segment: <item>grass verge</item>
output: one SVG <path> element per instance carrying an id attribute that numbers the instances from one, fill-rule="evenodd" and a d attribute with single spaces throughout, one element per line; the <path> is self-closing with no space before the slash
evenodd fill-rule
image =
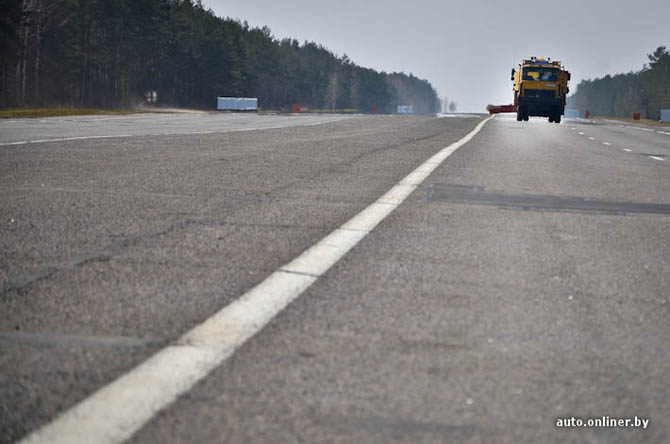
<path id="1" fill-rule="evenodd" d="M 619 121 L 624 123 L 642 125 L 653 126 L 666 127 L 670 127 L 670 122 L 664 122 L 662 123 L 658 121 L 646 119 L 635 120 L 631 118 L 611 117 L 595 117 L 594 120 L 612 120 Z"/>
<path id="2" fill-rule="evenodd" d="M 360 113 L 360 109 L 333 109 L 335 110 L 327 109 L 307 109 L 302 112 L 310 113 L 327 114 L 355 114 Z"/>
<path id="3" fill-rule="evenodd" d="M 47 117 L 66 116 L 89 115 L 124 115 L 151 112 L 156 112 L 149 110 L 135 110 L 125 109 L 117 110 L 99 109 L 77 108 L 10 108 L 6 109 L 0 109 L 0 118 L 36 118 Z"/>

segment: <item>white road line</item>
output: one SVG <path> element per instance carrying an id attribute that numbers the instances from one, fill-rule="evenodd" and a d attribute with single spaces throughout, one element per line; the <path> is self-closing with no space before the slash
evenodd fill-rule
<path id="1" fill-rule="evenodd" d="M 174 113 L 168 112 L 163 113 L 132 113 L 113 117 L 109 117 L 102 115 L 86 115 L 58 116 L 50 117 L 46 119 L 39 120 L 40 123 L 51 123 L 74 122 L 78 123 L 87 122 L 99 122 L 128 119 L 165 118 L 170 118 L 178 115 L 183 116 L 200 116 L 210 113 L 204 112 Z M 21 123 L 27 120 L 24 118 L 12 118 L 10 119 L 6 119 L 5 122 L 12 123 Z"/>
<path id="2" fill-rule="evenodd" d="M 664 161 L 664 159 L 656 156 L 648 156 L 649 158 L 654 159 L 660 161 Z"/>
<path id="3" fill-rule="evenodd" d="M 657 133 L 666 135 L 670 135 L 670 132 L 658 131 L 657 132 Z"/>
<path id="4" fill-rule="evenodd" d="M 584 132 L 578 132 L 579 135 L 584 135 Z"/>
<path id="5" fill-rule="evenodd" d="M 234 353 L 236 349 L 258 332 L 279 313 L 311 285 L 370 232 L 409 196 L 441 163 L 460 147 L 470 141 L 494 115 L 479 123 L 467 136 L 434 154 L 376 201 L 293 260 L 273 273 L 258 285 L 187 333 L 174 344 L 166 347 L 144 362 L 63 413 L 46 425 L 30 434 L 20 442 L 24 444 L 31 443 L 70 444 L 95 442 L 99 444 L 117 444 L 129 438 L 159 411 L 166 407 Z"/>
<path id="6" fill-rule="evenodd" d="M 632 150 L 630 149 L 624 148 L 621 150 L 628 152 L 632 152 Z"/>
<path id="7" fill-rule="evenodd" d="M 576 130 L 577 129 L 573 127 L 569 128 L 572 130 Z"/>
<path id="8" fill-rule="evenodd" d="M 447 113 L 445 114 L 439 114 L 434 117 L 438 119 L 441 118 L 481 118 L 483 117 L 478 115 L 472 114 L 461 114 L 453 113 L 455 114 Z"/>
<path id="9" fill-rule="evenodd" d="M 589 137 L 589 140 L 597 140 L 593 137 Z"/>
<path id="10" fill-rule="evenodd" d="M 133 137 L 133 135 L 125 134 L 121 134 L 117 135 L 111 135 L 89 136 L 83 136 L 63 138 L 46 139 L 42 139 L 27 141 L 10 142 L 4 143 L 0 143 L 0 146 L 20 145 L 29 144 L 34 144 L 50 142 L 72 141 L 76 140 L 97 139 L 118 138 L 122 138 Z"/>
<path id="11" fill-rule="evenodd" d="M 604 145 L 610 146 L 612 144 L 608 142 L 603 142 Z"/>
<path id="12" fill-rule="evenodd" d="M 630 128 L 643 131 L 651 132 L 655 131 L 654 130 L 646 128 L 644 128 L 633 126 L 628 125 L 627 128 Z"/>
<path id="13" fill-rule="evenodd" d="M 188 132 L 165 133 L 155 134 L 129 134 L 107 135 L 83 136 L 35 140 L 8 142 L 1 142 L 0 146 L 7 146 L 56 142 L 82 140 L 118 138 L 157 136 L 195 135 L 216 134 L 234 132 L 240 132 L 299 127 L 314 126 L 323 124 L 339 122 L 347 118 L 329 120 L 317 122 L 313 122 L 295 125 L 258 127 L 248 128 L 241 128 L 222 130 L 196 131 Z"/>

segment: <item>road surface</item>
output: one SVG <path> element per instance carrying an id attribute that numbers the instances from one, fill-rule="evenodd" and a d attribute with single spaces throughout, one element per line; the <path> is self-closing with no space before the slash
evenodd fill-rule
<path id="1" fill-rule="evenodd" d="M 319 116 L 270 116 L 202 114 L 0 121 L 0 248 L 0 442 L 108 442 L 155 443 L 205 442 L 640 443 L 667 443 L 670 426 L 670 135 L 607 123 L 567 119 L 560 126 L 538 119 L 517 123 L 513 117 Z M 605 418 L 648 418 L 648 428 L 556 427 L 559 418 Z"/>

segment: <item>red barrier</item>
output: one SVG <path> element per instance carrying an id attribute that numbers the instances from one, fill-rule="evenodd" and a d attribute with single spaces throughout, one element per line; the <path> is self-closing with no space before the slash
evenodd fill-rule
<path id="1" fill-rule="evenodd" d="M 505 113 L 510 113 L 515 112 L 514 105 L 498 105 L 500 106 L 489 105 L 487 108 L 490 114 Z"/>
<path id="2" fill-rule="evenodd" d="M 293 104 L 292 108 L 292 112 L 295 113 L 300 113 L 301 111 L 301 106 L 298 104 Z"/>
<path id="3" fill-rule="evenodd" d="M 633 120 L 640 120 L 641 114 L 642 113 L 637 112 L 635 113 L 633 113 Z"/>
<path id="4" fill-rule="evenodd" d="M 371 112 L 372 114 L 376 114 L 377 110 L 376 111 L 376 106 L 372 106 L 371 108 Z"/>
<path id="5" fill-rule="evenodd" d="M 586 110 L 584 114 L 584 118 L 589 119 L 590 117 L 590 111 Z"/>

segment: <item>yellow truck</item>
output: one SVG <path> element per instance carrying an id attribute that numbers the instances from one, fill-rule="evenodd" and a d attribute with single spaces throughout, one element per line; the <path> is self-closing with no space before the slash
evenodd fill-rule
<path id="1" fill-rule="evenodd" d="M 531 57 L 519 65 L 519 70 L 512 69 L 511 79 L 514 83 L 514 105 L 513 109 L 517 114 L 517 121 L 527 121 L 530 116 L 548 117 L 549 122 L 560 123 L 565 108 L 567 95 L 569 91 L 568 84 L 570 73 L 562 67 L 561 62 L 543 58 Z"/>

